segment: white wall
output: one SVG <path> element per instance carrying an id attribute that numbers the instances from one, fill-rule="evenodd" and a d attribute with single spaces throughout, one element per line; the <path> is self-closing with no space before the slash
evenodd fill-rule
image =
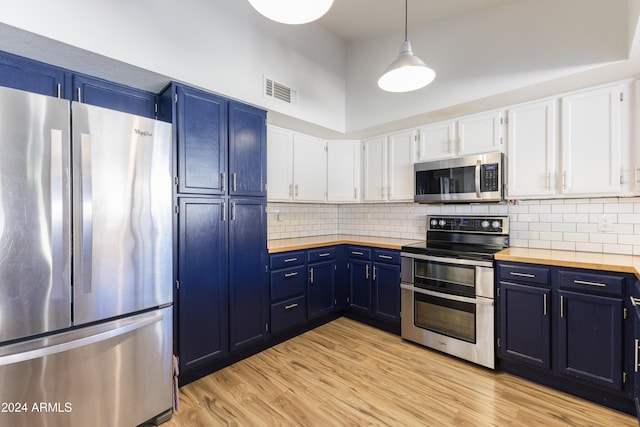
<path id="1" fill-rule="evenodd" d="M 1 23 L 61 42 L 53 46 L 61 52 L 38 51 L 38 47 L 25 48 L 32 58 L 55 63 L 55 57 L 64 57 L 68 61 L 56 64 L 84 72 L 83 55 L 69 52 L 75 47 L 228 96 L 341 132 L 345 130 L 345 95 L 346 45 L 319 25 L 289 26 L 274 23 L 262 17 L 245 0 L 182 0 L 178 2 L 163 0 L 88 0 L 81 2 L 70 0 L 1 0 Z M 263 74 L 298 90 L 298 104 L 294 106 L 262 96 Z M 0 48 L 16 53 L 17 43 L 13 38 L 14 31 L 0 41 Z M 104 69 L 101 76 L 108 78 L 111 70 Z"/>

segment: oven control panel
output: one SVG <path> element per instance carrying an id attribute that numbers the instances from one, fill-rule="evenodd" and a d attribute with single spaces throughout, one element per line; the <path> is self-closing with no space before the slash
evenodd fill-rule
<path id="1" fill-rule="evenodd" d="M 439 231 L 478 232 L 487 233 L 504 234 L 508 234 L 508 217 L 478 217 L 472 216 L 468 217 L 452 216 L 429 216 L 427 219 L 427 226 L 428 230 Z"/>

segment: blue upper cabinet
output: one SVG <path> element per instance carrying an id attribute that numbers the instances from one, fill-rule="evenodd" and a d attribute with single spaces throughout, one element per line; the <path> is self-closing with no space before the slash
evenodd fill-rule
<path id="1" fill-rule="evenodd" d="M 228 108 L 229 112 L 229 148 L 230 152 L 229 163 L 229 191 L 230 195 L 249 196 L 266 196 L 266 129 L 265 125 L 266 117 L 265 111 L 230 100 Z"/>
<path id="2" fill-rule="evenodd" d="M 65 81 L 65 70 L 60 68 L 6 53 L 0 51 L 0 86 L 32 92 L 55 97 L 64 97 Z"/>
<path id="3" fill-rule="evenodd" d="M 72 78 L 72 100 L 101 107 L 146 117 L 152 118 L 156 118 L 156 107 L 157 99 L 156 95 L 152 93 L 81 74 L 74 74 Z"/>

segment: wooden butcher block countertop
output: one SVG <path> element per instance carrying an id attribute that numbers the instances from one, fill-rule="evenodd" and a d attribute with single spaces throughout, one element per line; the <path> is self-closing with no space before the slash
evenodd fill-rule
<path id="1" fill-rule="evenodd" d="M 400 250 L 402 246 L 413 243 L 417 243 L 417 240 L 377 237 L 335 234 L 331 235 L 270 240 L 267 243 L 269 253 L 274 253 L 298 250 L 346 244 Z"/>

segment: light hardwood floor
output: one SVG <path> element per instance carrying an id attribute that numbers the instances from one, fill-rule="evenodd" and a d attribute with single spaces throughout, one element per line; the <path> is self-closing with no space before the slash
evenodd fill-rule
<path id="1" fill-rule="evenodd" d="M 507 374 L 482 368 L 402 340 L 396 336 L 345 318 L 340 318 L 181 388 L 180 409 L 163 427 L 186 426 L 492 426 L 638 426 L 634 417 Z"/>

